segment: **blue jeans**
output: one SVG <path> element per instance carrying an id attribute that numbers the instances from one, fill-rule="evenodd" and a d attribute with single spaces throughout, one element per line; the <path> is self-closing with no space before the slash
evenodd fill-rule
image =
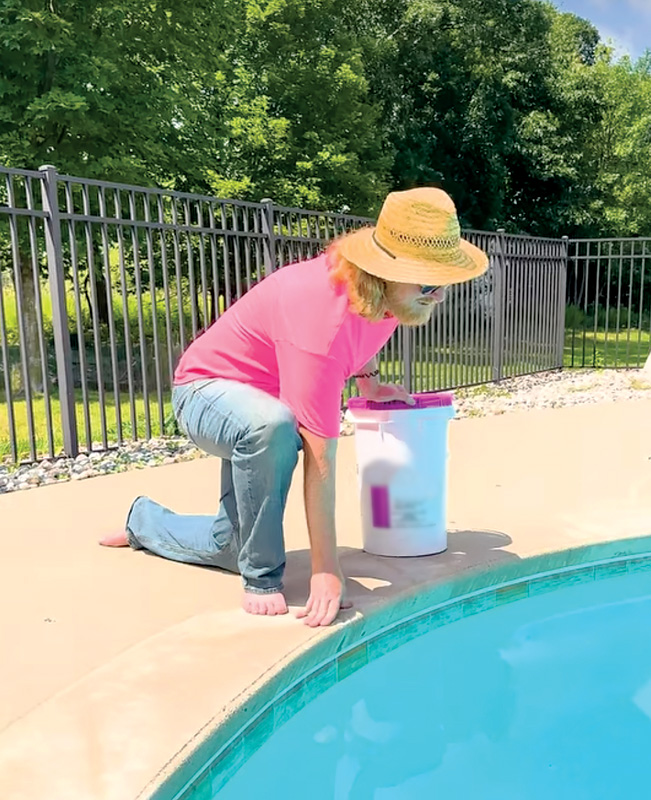
<path id="1" fill-rule="evenodd" d="M 139 497 L 131 507 L 126 524 L 127 536 L 132 547 L 145 549 L 161 556 L 181 562 L 217 567 L 241 574 L 245 590 L 254 593 L 280 592 L 285 565 L 283 518 L 287 496 L 302 443 L 295 418 L 289 408 L 269 394 L 242 383 L 212 378 L 174 387 L 172 398 L 174 411 L 180 427 L 192 442 L 206 452 L 222 459 L 221 482 L 221 506 L 216 516 L 178 514 L 145 497 Z"/>

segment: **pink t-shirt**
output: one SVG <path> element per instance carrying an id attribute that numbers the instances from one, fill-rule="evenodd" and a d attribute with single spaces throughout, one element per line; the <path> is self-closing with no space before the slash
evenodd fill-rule
<path id="1" fill-rule="evenodd" d="M 332 438 L 339 436 L 341 394 L 347 379 L 361 369 L 384 346 L 399 324 L 394 317 L 378 322 L 370 322 L 350 309 L 345 287 L 333 285 L 330 278 L 326 254 L 290 265 L 273 273 L 251 289 L 190 345 L 182 356 L 175 374 L 175 384 L 183 384 L 202 379 L 223 378 L 252 385 L 278 398 L 292 410 L 299 424 L 317 435 Z"/>

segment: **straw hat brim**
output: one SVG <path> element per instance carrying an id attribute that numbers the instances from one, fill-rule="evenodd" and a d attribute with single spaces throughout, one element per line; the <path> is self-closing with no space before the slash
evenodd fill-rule
<path id="1" fill-rule="evenodd" d="M 488 256 L 479 248 L 464 239 L 460 239 L 459 246 L 450 250 L 441 251 L 440 256 L 416 260 L 409 259 L 398 256 L 393 257 L 377 245 L 373 237 L 375 227 L 366 227 L 345 236 L 339 243 L 339 250 L 345 258 L 367 273 L 389 281 L 422 285 L 447 285 L 465 282 L 483 274 L 488 269 Z"/>

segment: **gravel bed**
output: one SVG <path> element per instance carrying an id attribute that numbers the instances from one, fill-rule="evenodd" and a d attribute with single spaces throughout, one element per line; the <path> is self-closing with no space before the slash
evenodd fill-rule
<path id="1" fill-rule="evenodd" d="M 651 373 L 640 370 L 572 370 L 526 376 L 505 380 L 497 384 L 488 384 L 459 390 L 455 393 L 457 418 L 494 415 L 515 411 L 574 406 L 589 404 L 642 399 L 651 399 Z"/>
<path id="2" fill-rule="evenodd" d="M 177 437 L 138 442 L 130 442 L 118 448 L 94 451 L 89 454 L 81 454 L 75 458 L 66 458 L 46 459 L 35 464 L 11 465 L 0 465 L 0 494 L 20 490 L 24 490 L 69 480 L 78 480 L 135 469 L 174 463 L 204 457 L 205 454 L 184 438 Z"/>
<path id="3" fill-rule="evenodd" d="M 571 370 L 573 371 L 547 373 L 505 380 L 498 384 L 489 384 L 457 390 L 455 404 L 457 418 L 495 415 L 515 411 L 572 406 L 594 403 L 651 398 L 651 374 L 636 370 L 615 371 L 591 370 Z M 71 480 L 79 480 L 118 472 L 202 458 L 206 455 L 183 437 L 171 437 L 143 442 L 131 442 L 114 449 L 83 454 L 75 458 L 60 458 L 22 465 L 0 465 L 0 494 Z M 351 435 L 353 431 L 350 424 L 342 421 L 341 435 Z"/>

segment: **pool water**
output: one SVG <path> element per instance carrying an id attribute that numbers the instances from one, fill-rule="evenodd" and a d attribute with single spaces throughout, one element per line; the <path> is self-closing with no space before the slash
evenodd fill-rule
<path id="1" fill-rule="evenodd" d="M 422 798 L 451 800 L 631 800 L 651 797 L 651 573 L 645 572 L 563 588 L 469 617 L 432 631 L 379 658 L 323 693 L 280 728 L 242 767 L 214 797 L 223 800 L 257 797 L 288 800 L 387 800 Z"/>

